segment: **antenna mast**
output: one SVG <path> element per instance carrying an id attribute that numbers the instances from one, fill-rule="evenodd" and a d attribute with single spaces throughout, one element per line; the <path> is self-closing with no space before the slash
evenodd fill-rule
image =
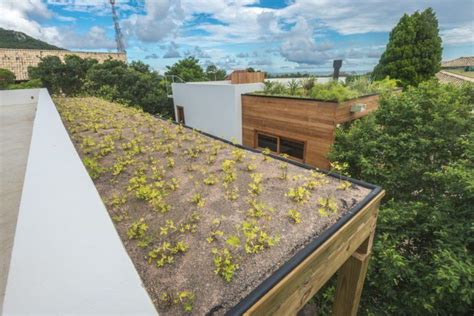
<path id="1" fill-rule="evenodd" d="M 115 31 L 115 38 L 117 47 L 117 51 L 122 53 L 126 53 L 125 47 L 123 43 L 123 36 L 119 25 L 119 21 L 115 8 L 115 0 L 109 0 L 110 3 L 112 8 L 112 13 Z"/>

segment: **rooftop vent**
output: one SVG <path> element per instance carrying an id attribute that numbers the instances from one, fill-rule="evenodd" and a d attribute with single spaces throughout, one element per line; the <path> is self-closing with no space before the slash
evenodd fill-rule
<path id="1" fill-rule="evenodd" d="M 334 72 L 333 73 L 333 80 L 337 81 L 339 78 L 339 73 L 340 69 L 342 66 L 342 60 L 334 60 L 333 63 Z"/>

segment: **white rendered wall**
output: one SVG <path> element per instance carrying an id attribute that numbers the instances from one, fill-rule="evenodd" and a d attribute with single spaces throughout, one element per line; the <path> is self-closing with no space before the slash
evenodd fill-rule
<path id="1" fill-rule="evenodd" d="M 241 103 L 241 94 L 260 90 L 264 87 L 262 83 L 241 84 L 230 84 L 227 80 L 217 84 L 213 82 L 191 83 L 173 83 L 172 85 L 174 104 L 176 113 L 176 106 L 182 106 L 184 109 L 185 123 L 189 126 L 200 130 L 215 136 L 231 141 L 236 140 L 240 145 L 242 142 L 242 126 Z"/>
<path id="2" fill-rule="evenodd" d="M 46 89 L 40 89 L 20 207 L 15 235 L 3 309 L 3 316 L 16 315 L 158 315 L 130 259 L 127 254 L 96 189 L 72 143 Z M 20 90 L 18 97 L 22 98 Z"/>

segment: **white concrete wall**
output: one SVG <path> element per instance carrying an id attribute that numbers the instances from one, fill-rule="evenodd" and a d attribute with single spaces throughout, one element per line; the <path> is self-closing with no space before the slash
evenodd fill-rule
<path id="1" fill-rule="evenodd" d="M 184 109 L 185 123 L 189 126 L 230 141 L 235 140 L 241 144 L 242 138 L 241 93 L 253 92 L 263 88 L 263 83 L 241 84 L 232 85 L 227 82 L 220 82 L 217 84 L 214 82 L 203 82 L 201 83 L 173 83 L 172 86 L 174 103 L 176 112 L 176 106 L 182 106 Z"/>
<path id="2" fill-rule="evenodd" d="M 124 247 L 93 183 L 81 161 L 64 127 L 47 90 L 41 89 L 39 93 L 36 117 L 34 123 L 10 266 L 2 315 L 156 315 L 157 313 Z"/>

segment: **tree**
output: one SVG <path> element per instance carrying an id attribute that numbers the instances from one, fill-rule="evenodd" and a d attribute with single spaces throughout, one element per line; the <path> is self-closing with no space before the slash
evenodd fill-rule
<path id="1" fill-rule="evenodd" d="M 167 70 L 164 75 L 171 76 L 177 76 L 186 82 L 193 81 L 206 81 L 207 77 L 203 69 L 200 65 L 198 59 L 192 56 L 190 56 L 179 61 L 171 66 L 166 66 Z"/>
<path id="2" fill-rule="evenodd" d="M 208 80 L 224 80 L 226 76 L 226 71 L 222 69 L 219 69 L 217 66 L 213 65 L 209 65 L 206 69 L 206 75 Z"/>
<path id="3" fill-rule="evenodd" d="M 421 82 L 430 79 L 439 71 L 441 63 L 442 47 L 442 42 L 439 35 L 438 22 L 433 10 L 430 8 L 421 13 L 417 12 L 410 16 L 406 14 L 402 17 L 390 34 L 388 43 L 385 51 L 382 55 L 378 64 L 375 68 L 372 75 L 374 79 L 379 80 L 388 76 L 395 79 L 399 79 L 403 87 L 410 85 L 416 86 Z"/>
<path id="4" fill-rule="evenodd" d="M 411 87 L 401 94 L 384 97 L 377 112 L 338 130 L 334 147 L 330 155 L 331 160 L 349 163 L 349 173 L 354 177 L 381 185 L 388 193 L 381 206 L 374 245 L 374 254 L 369 269 L 361 303 L 361 311 L 370 314 L 399 314 L 404 315 L 443 314 L 472 314 L 474 264 L 472 251 L 474 244 L 472 225 L 474 221 L 474 127 L 473 120 L 474 89 L 472 85 L 460 88 L 441 85 L 434 80 L 419 84 L 418 88 Z"/>
<path id="5" fill-rule="evenodd" d="M 15 74 L 11 71 L 7 69 L 0 68 L 0 89 L 4 89 L 8 87 L 11 84 L 15 82 L 15 78 L 16 78 Z"/>
<path id="6" fill-rule="evenodd" d="M 41 61 L 37 67 L 28 66 L 28 71 L 30 79 L 40 79 L 48 90 L 50 94 L 56 94 L 61 92 L 61 82 L 64 78 L 63 69 L 63 65 L 59 57 L 55 56 L 48 56 L 40 59 Z"/>

